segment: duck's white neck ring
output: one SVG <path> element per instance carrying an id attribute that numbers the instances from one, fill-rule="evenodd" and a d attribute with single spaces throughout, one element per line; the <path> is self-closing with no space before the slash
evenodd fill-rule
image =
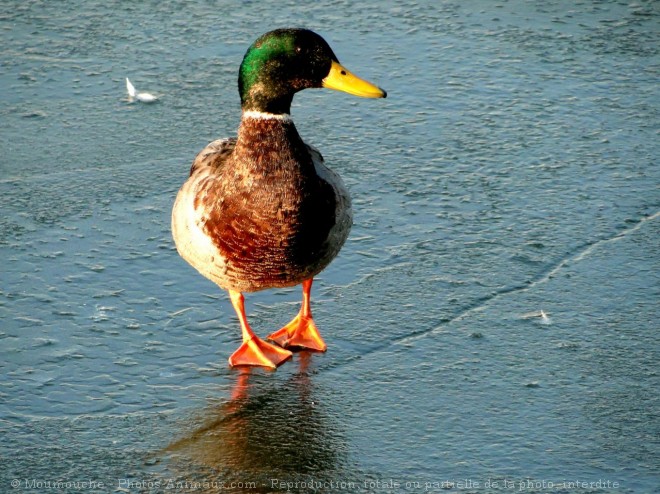
<path id="1" fill-rule="evenodd" d="M 277 114 L 265 112 L 254 110 L 247 110 L 242 113 L 243 118 L 246 118 L 262 120 L 277 120 L 285 122 L 290 122 L 293 120 L 289 114 Z"/>

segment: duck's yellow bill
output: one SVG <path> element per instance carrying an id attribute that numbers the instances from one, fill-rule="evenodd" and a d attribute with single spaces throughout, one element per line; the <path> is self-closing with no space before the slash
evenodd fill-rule
<path id="1" fill-rule="evenodd" d="M 384 98 L 388 95 L 385 91 L 369 82 L 362 79 L 354 75 L 337 62 L 333 61 L 329 74 L 322 80 L 322 86 L 327 88 L 345 92 L 356 96 L 368 98 Z"/>

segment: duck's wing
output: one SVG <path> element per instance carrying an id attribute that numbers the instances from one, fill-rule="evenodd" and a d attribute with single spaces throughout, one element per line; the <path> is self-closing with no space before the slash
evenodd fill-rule
<path id="1" fill-rule="evenodd" d="M 190 171 L 190 175 L 203 168 L 217 168 L 222 166 L 233 150 L 236 144 L 236 138 L 225 138 L 221 139 L 218 139 L 208 144 L 203 150 L 198 153 L 193 162 Z"/>
<path id="2" fill-rule="evenodd" d="M 337 220 L 352 222 L 351 202 L 349 194 L 347 189 L 339 175 L 325 165 L 323 157 L 318 149 L 308 144 L 305 144 L 307 149 L 311 156 L 318 177 L 333 188 L 339 216 Z"/>
<path id="3" fill-rule="evenodd" d="M 320 180 L 325 185 L 321 188 L 326 190 L 326 194 L 317 194 L 320 204 L 315 207 L 314 210 L 324 209 L 322 205 L 323 197 L 329 198 L 325 208 L 329 209 L 334 202 L 334 217 L 328 231 L 325 243 L 327 247 L 327 263 L 336 256 L 347 238 L 353 222 L 352 217 L 352 208 L 350 196 L 348 191 L 340 176 L 325 165 L 321 153 L 313 146 L 306 144 L 308 151 L 312 158 L 317 175 Z M 318 215 L 315 219 L 318 223 Z"/>
<path id="4" fill-rule="evenodd" d="M 308 151 L 312 157 L 313 162 L 316 164 L 321 163 L 319 164 L 324 164 L 324 159 L 319 150 L 315 147 L 309 144 L 305 143 L 305 145 Z"/>

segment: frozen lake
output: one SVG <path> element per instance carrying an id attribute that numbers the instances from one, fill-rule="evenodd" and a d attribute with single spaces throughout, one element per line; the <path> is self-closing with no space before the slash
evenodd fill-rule
<path id="1" fill-rule="evenodd" d="M 659 53 L 660 9 L 658 2 L 475 2 L 319 2 L 302 8 L 295 2 L 160 3 L 152 2 L 3 2 L 0 6 L 0 257 L 0 492 L 47 492 L 46 482 L 64 482 L 64 492 L 510 492 L 619 493 L 656 492 L 660 481 L 659 363 L 660 237 Z M 327 164 L 342 176 L 353 196 L 355 225 L 340 255 L 315 282 L 312 297 L 314 316 L 329 347 L 327 354 L 299 353 L 275 372 L 228 369 L 227 359 L 240 342 L 240 328 L 226 293 L 196 272 L 176 254 L 170 232 L 170 210 L 195 154 L 214 138 L 234 135 L 240 118 L 236 73 L 245 50 L 260 33 L 283 26 L 305 26 L 323 35 L 346 68 L 388 90 L 387 100 L 364 100 L 325 89 L 296 95 L 291 113 L 302 136 L 322 151 Z M 300 288 L 247 294 L 246 306 L 253 329 L 263 336 L 287 323 L 300 307 Z M 124 77 L 160 98 L 150 105 L 127 102 Z"/>

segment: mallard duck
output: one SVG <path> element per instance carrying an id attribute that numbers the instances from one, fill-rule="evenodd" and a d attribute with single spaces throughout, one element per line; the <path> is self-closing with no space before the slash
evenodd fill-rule
<path id="1" fill-rule="evenodd" d="M 243 343 L 228 359 L 231 366 L 250 365 L 274 368 L 293 356 L 289 348 L 323 351 L 327 348 L 312 317 L 310 301 L 313 278 L 335 258 L 346 240 L 352 223 L 351 201 L 341 178 L 325 166 L 321 154 L 302 140 L 290 116 L 290 107 L 295 93 L 306 88 L 329 88 L 368 98 L 385 98 L 386 91 L 355 76 L 342 66 L 325 40 L 314 32 L 304 29 L 278 29 L 260 36 L 248 49 L 240 65 L 238 82 L 242 111 L 242 116 L 237 137 L 213 141 L 196 156 L 191 167 L 190 176 L 179 191 L 174 204 L 172 216 L 173 237 L 179 254 L 203 275 L 228 291 L 241 326 Z M 268 336 L 271 343 L 256 336 L 247 321 L 243 293 L 302 284 L 303 298 L 301 310 L 289 324 Z"/>

